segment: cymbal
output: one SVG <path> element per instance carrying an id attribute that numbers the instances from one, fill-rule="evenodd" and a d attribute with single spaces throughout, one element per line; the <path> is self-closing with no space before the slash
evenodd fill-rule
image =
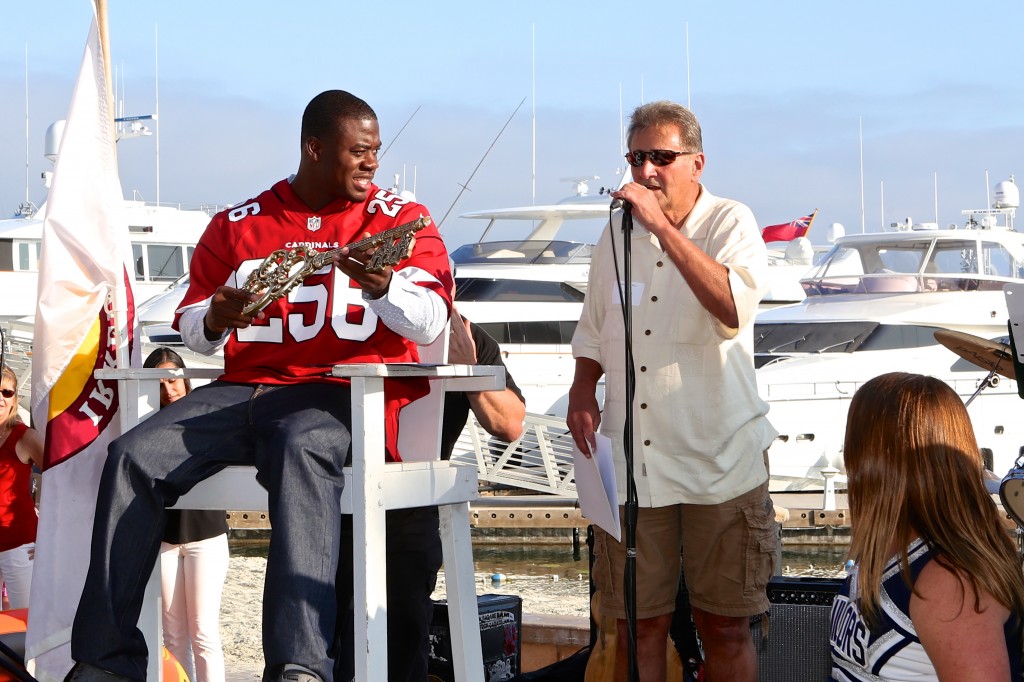
<path id="1" fill-rule="evenodd" d="M 1011 379 L 1016 379 L 1012 353 L 1010 345 L 993 341 L 969 334 L 951 330 L 936 330 L 934 334 L 935 339 L 941 344 L 962 358 L 988 371 L 992 371 L 1004 377 Z"/>

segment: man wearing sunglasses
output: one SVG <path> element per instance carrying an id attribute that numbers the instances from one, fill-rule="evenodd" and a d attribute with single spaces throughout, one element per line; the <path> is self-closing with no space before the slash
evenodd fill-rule
<path id="1" fill-rule="evenodd" d="M 598 429 L 612 440 L 620 505 L 626 500 L 624 422 L 628 409 L 633 412 L 633 469 L 639 509 L 636 533 L 637 662 L 641 681 L 666 679 L 666 644 L 682 568 L 705 656 L 707 680 L 755 682 L 758 663 L 748 620 L 769 610 L 765 587 L 773 571 L 778 535 L 768 491 L 767 449 L 777 434 L 766 418 L 767 404 L 758 397 L 753 364 L 753 321 L 764 290 L 767 264 L 765 247 L 750 209 L 738 202 L 713 196 L 700 182 L 705 163 L 699 124 L 691 112 L 676 103 L 662 101 L 641 105 L 632 114 L 627 140 L 633 181 L 611 195 L 632 212 L 630 284 L 632 310 L 631 367 L 626 366 L 620 292 L 624 291 L 622 211 L 616 214 L 594 250 L 584 309 L 572 343 L 577 368 L 569 396 L 568 424 L 578 447 L 585 453 L 595 446 L 594 432 Z M 605 611 L 619 620 L 615 679 L 626 679 L 626 625 L 623 592 L 626 546 L 601 530 L 596 531 L 594 577 Z M 607 379 L 602 413 L 594 392 L 602 374 Z M 635 396 L 630 404 L 625 385 L 628 370 L 635 375 Z"/>

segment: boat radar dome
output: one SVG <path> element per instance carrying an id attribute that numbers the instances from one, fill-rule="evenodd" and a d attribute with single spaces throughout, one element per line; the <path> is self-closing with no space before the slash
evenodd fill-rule
<path id="1" fill-rule="evenodd" d="M 828 229 L 826 238 L 829 243 L 833 243 L 837 240 L 845 235 L 845 228 L 841 223 L 833 222 Z"/>
<path id="2" fill-rule="evenodd" d="M 48 127 L 45 134 L 44 143 L 44 157 L 55 163 L 59 150 L 60 144 L 66 121 L 62 119 L 55 122 Z"/>
<path id="3" fill-rule="evenodd" d="M 1010 208 L 1018 208 L 1020 205 L 1020 197 L 1019 190 L 1012 179 L 1000 182 L 995 186 L 993 207 L 997 209 Z"/>

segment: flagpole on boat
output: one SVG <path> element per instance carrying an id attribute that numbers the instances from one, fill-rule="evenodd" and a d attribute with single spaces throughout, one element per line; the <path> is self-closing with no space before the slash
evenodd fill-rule
<path id="1" fill-rule="evenodd" d="M 154 25 L 154 70 L 155 92 L 155 145 L 156 203 L 159 208 L 160 205 L 160 129 L 159 106 L 159 84 L 158 39 L 158 26 Z"/>
<path id="2" fill-rule="evenodd" d="M 859 148 L 860 170 L 860 191 L 861 213 L 861 233 L 865 234 L 865 212 L 864 189 L 864 173 L 863 150 L 863 138 L 862 117 L 859 117 L 858 125 L 859 127 Z"/>
<path id="3" fill-rule="evenodd" d="M 29 85 L 28 56 L 28 45 L 26 42 L 25 49 L 25 207 L 30 206 L 30 194 L 29 183 L 30 171 L 29 154 L 30 156 L 29 139 L 30 130 L 29 123 Z"/>
<path id="4" fill-rule="evenodd" d="M 880 226 L 881 231 L 885 231 L 885 223 L 884 200 L 884 180 L 880 180 L 880 217 L 881 221 Z"/>
<path id="5" fill-rule="evenodd" d="M 686 62 L 686 75 L 687 97 L 687 108 L 692 111 L 691 104 L 691 92 L 690 69 L 689 47 L 688 28 L 688 22 L 685 22 L 685 40 Z"/>
<path id="6" fill-rule="evenodd" d="M 536 205 L 536 52 L 535 29 L 535 22 L 531 26 L 532 49 L 531 70 L 532 127 L 531 178 L 531 201 L 532 205 Z"/>

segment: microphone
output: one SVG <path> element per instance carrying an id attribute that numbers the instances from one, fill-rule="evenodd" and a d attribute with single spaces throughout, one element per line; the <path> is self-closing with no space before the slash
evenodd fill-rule
<path id="1" fill-rule="evenodd" d="M 625 211 L 630 211 L 632 207 L 630 203 L 621 198 L 617 198 L 612 201 L 610 207 L 612 211 L 621 209 Z"/>

